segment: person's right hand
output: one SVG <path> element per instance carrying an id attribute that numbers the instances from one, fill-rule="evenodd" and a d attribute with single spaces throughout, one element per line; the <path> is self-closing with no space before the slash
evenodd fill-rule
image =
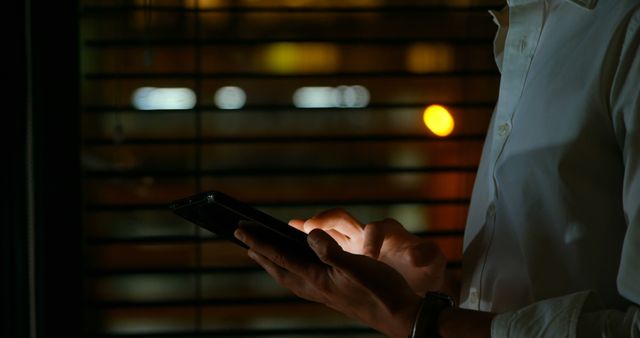
<path id="1" fill-rule="evenodd" d="M 290 225 L 308 234 L 314 229 L 322 229 L 332 237 L 345 251 L 355 254 L 361 254 L 371 257 L 391 266 L 402 275 L 417 294 L 423 295 L 428 291 L 440 290 L 443 285 L 445 276 L 446 260 L 441 250 L 435 243 L 411 234 L 398 221 L 391 219 L 385 219 L 364 225 L 343 209 L 332 209 L 323 212 L 307 220 L 294 219 L 289 222 Z"/>
<path id="2" fill-rule="evenodd" d="M 240 227 L 233 234 L 249 248 L 248 255 L 261 266 L 281 285 L 287 288 L 299 297 L 326 305 L 352 318 L 359 320 L 390 337 L 405 338 L 409 335 L 421 303 L 421 297 L 415 294 L 403 276 L 390 266 L 367 256 L 354 254 L 344 251 L 334 239 L 322 230 L 316 229 L 307 236 L 307 242 L 318 260 L 288 251 L 283 246 L 271 244 L 250 228 Z"/>

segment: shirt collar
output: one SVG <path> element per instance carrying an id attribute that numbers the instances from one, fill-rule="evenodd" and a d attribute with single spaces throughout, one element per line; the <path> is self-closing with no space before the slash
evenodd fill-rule
<path id="1" fill-rule="evenodd" d="M 570 1 L 580 6 L 588 9 L 592 9 L 595 8 L 596 4 L 597 4 L 598 0 L 567 0 L 565 1 Z M 536 0 L 507 0 L 509 6 L 515 6 L 531 2 Z"/>

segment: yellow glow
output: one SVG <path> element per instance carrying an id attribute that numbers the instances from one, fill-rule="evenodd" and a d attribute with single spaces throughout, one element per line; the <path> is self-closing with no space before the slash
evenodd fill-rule
<path id="1" fill-rule="evenodd" d="M 406 53 L 406 63 L 408 70 L 415 73 L 439 72 L 452 71 L 455 67 L 455 60 L 453 48 L 451 46 L 443 44 L 425 43 L 417 43 L 409 46 Z"/>
<path id="2" fill-rule="evenodd" d="M 337 69 L 339 58 L 339 49 L 334 45 L 326 43 L 274 43 L 267 46 L 264 52 L 264 60 L 269 71 L 280 73 L 294 73 L 298 72 L 317 73 L 333 72 Z"/>
<path id="3" fill-rule="evenodd" d="M 438 105 L 431 105 L 424 110 L 423 116 L 423 120 L 425 124 L 431 132 L 438 136 L 444 137 L 449 135 L 453 131 L 454 127 L 454 120 L 450 113 L 445 107 Z"/>
<path id="4" fill-rule="evenodd" d="M 219 8 L 231 5 L 228 0 L 185 0 L 181 3 L 183 3 L 184 7 L 190 9 L 200 9 Z"/>
<path id="5" fill-rule="evenodd" d="M 323 1 L 313 0 L 267 0 L 269 1 L 261 0 L 239 0 L 241 1 L 235 1 L 243 7 L 262 7 L 293 8 L 316 7 L 375 7 L 380 6 L 383 2 L 383 0 L 352 0 L 348 1 L 340 0 L 327 0 Z"/>
<path id="6" fill-rule="evenodd" d="M 280 73 L 286 73 L 295 71 L 298 55 L 298 49 L 294 43 L 276 43 L 271 45 L 270 45 L 266 51 L 266 61 L 268 66 L 272 71 Z"/>

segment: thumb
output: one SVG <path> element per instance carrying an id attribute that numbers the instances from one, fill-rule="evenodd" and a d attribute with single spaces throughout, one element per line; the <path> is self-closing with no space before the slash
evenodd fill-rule
<path id="1" fill-rule="evenodd" d="M 323 263 L 332 266 L 340 265 L 340 263 L 345 253 L 341 246 L 328 234 L 324 231 L 320 229 L 313 229 L 307 237 L 309 245 Z"/>

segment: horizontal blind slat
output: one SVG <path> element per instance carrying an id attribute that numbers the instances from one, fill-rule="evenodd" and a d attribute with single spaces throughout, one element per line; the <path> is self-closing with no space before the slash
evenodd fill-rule
<path id="1" fill-rule="evenodd" d="M 167 207 L 170 200 L 203 190 L 221 189 L 280 218 L 307 217 L 320 210 L 336 206 L 348 208 L 367 221 L 395 215 L 414 233 L 440 243 L 449 259 L 448 272 L 459 274 L 462 236 L 474 175 L 497 92 L 499 76 L 490 50 L 495 27 L 486 11 L 502 7 L 501 1 L 415 0 L 382 1 L 346 0 L 296 4 L 287 0 L 215 1 L 154 1 L 84 0 L 80 9 L 83 57 L 83 146 L 87 269 L 85 274 L 91 295 L 86 305 L 94 321 L 90 337 L 328 336 L 345 337 L 380 337 L 378 333 L 321 306 L 301 300 L 280 287 L 239 248 L 174 216 Z M 346 84 L 366 86 L 372 98 L 365 107 L 300 109 L 291 102 L 294 91 L 303 86 L 337 86 Z M 198 99 L 192 109 L 140 111 L 133 107 L 131 95 L 142 86 L 191 88 Z M 423 108 L 430 104 L 445 104 L 457 123 L 453 133 L 446 138 L 434 137 L 421 122 Z M 240 110 L 230 111 L 216 108 L 213 98 L 219 87 L 237 85 L 247 92 L 247 101 Z M 292 51 L 306 55 L 298 61 L 286 55 Z M 429 64 L 420 60 L 433 57 Z"/>

